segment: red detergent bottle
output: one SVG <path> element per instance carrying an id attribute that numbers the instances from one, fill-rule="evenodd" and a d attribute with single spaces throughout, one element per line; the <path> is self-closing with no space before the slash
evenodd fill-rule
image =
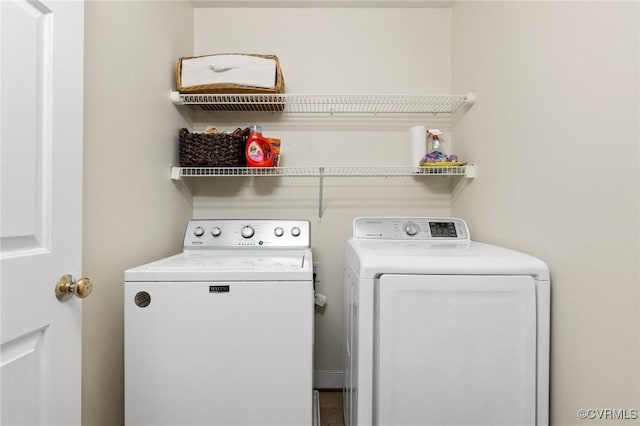
<path id="1" fill-rule="evenodd" d="M 247 165 L 250 167 L 272 167 L 274 159 L 273 151 L 273 147 L 269 140 L 262 135 L 262 127 L 257 125 L 251 125 L 246 144 L 246 155 Z"/>

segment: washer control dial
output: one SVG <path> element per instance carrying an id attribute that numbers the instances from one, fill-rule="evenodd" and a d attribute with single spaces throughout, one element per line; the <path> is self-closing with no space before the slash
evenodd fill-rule
<path id="1" fill-rule="evenodd" d="M 212 227 L 211 234 L 214 237 L 219 237 L 222 233 L 222 231 L 220 227 L 217 226 L 213 228 Z"/>
<path id="2" fill-rule="evenodd" d="M 243 227 L 241 231 L 241 234 L 243 238 L 251 238 L 255 233 L 255 232 L 254 228 L 248 225 L 247 225 Z"/>
<path id="3" fill-rule="evenodd" d="M 284 234 L 284 229 L 281 227 L 276 227 L 274 230 L 274 235 L 277 237 L 282 237 Z"/>
<path id="4" fill-rule="evenodd" d="M 301 232 L 300 228 L 298 227 L 293 227 L 291 230 L 291 235 L 295 237 L 296 237 L 300 236 Z"/>
<path id="5" fill-rule="evenodd" d="M 193 232 L 196 237 L 200 237 L 203 236 L 205 231 L 204 230 L 202 227 L 198 226 L 199 227 L 194 228 Z"/>
<path id="6" fill-rule="evenodd" d="M 403 225 L 403 229 L 406 234 L 410 236 L 414 236 L 418 233 L 420 229 L 418 225 L 414 222 L 410 221 L 408 222 L 407 222 Z"/>

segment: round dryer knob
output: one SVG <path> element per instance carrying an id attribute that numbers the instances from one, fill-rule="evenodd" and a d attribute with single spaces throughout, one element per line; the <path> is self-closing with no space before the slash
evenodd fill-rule
<path id="1" fill-rule="evenodd" d="M 255 232 L 254 228 L 248 225 L 246 226 L 244 226 L 241 231 L 241 234 L 243 238 L 251 238 L 255 233 Z"/>
<path id="2" fill-rule="evenodd" d="M 413 222 L 408 222 L 403 225 L 404 232 L 408 235 L 410 236 L 414 236 L 419 232 L 419 228 L 418 225 Z"/>
<path id="3" fill-rule="evenodd" d="M 296 237 L 300 236 L 301 232 L 300 228 L 298 227 L 293 227 L 291 230 L 291 232 L 292 236 Z"/>
<path id="4" fill-rule="evenodd" d="M 222 232 L 220 228 L 220 227 L 215 226 L 211 231 L 211 235 L 214 237 L 218 237 L 220 236 Z"/>
<path id="5" fill-rule="evenodd" d="M 203 236 L 205 231 L 204 230 L 202 227 L 199 226 L 195 228 L 193 232 L 196 237 L 200 237 Z"/>
<path id="6" fill-rule="evenodd" d="M 284 229 L 281 227 L 276 227 L 274 230 L 274 235 L 277 237 L 282 237 L 284 234 Z"/>

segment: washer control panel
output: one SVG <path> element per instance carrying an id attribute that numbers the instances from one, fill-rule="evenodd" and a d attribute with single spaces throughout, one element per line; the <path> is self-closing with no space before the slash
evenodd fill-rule
<path id="1" fill-rule="evenodd" d="M 464 220 L 457 218 L 404 217 L 397 218 L 389 217 L 361 217 L 355 219 L 353 225 L 353 237 L 360 239 L 379 239 L 402 240 L 461 240 L 466 241 L 470 240 L 470 236 L 467 225 Z"/>
<path id="2" fill-rule="evenodd" d="M 228 219 L 203 219 L 201 220 L 192 220 L 188 222 L 183 245 L 184 250 L 206 248 L 243 248 L 247 247 L 264 248 L 310 248 L 310 222 L 305 220 L 272 220 L 250 219 L 246 220 Z"/>

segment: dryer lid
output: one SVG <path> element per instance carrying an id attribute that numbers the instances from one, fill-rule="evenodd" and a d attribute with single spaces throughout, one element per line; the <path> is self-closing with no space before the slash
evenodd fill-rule
<path id="1" fill-rule="evenodd" d="M 458 275 L 529 275 L 540 280 L 549 280 L 549 273 L 547 265 L 535 257 L 513 250 L 493 245 L 470 241 L 466 242 L 453 241 L 436 243 L 429 241 L 413 241 L 363 240 L 352 238 L 346 244 L 346 260 L 361 278 L 375 278 L 386 273 L 411 274 Z"/>

